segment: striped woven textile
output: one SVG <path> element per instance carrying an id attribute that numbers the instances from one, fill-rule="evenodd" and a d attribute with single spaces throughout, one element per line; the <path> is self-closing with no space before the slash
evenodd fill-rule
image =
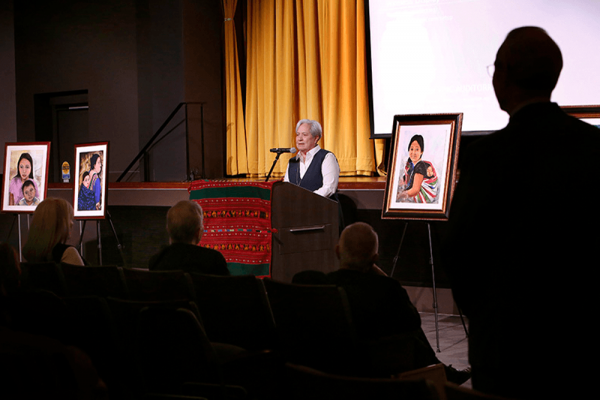
<path id="1" fill-rule="evenodd" d="M 192 182 L 189 189 L 190 199 L 196 202 L 202 207 L 204 215 L 204 233 L 199 245 L 220 251 L 225 256 L 231 275 L 244 275 L 249 274 L 262 277 L 270 276 L 272 232 L 271 221 L 271 189 L 274 182 L 247 182 L 213 181 L 200 180 Z"/>

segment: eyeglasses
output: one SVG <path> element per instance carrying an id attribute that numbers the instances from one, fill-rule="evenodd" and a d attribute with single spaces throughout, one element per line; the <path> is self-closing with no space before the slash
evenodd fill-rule
<path id="1" fill-rule="evenodd" d="M 488 75 L 493 78 L 495 70 L 495 66 L 496 65 L 492 64 L 486 67 Z"/>

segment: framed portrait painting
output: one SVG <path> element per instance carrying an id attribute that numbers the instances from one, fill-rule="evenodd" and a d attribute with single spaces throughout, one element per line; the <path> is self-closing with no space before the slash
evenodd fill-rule
<path id="1" fill-rule="evenodd" d="M 33 213 L 39 203 L 46 198 L 47 190 L 50 146 L 50 142 L 31 142 L 27 143 L 5 143 L 5 163 L 3 173 L 2 212 Z"/>
<path id="2" fill-rule="evenodd" d="M 75 145 L 75 149 L 74 196 L 73 204 L 74 210 L 74 215 L 76 219 L 104 219 L 106 214 L 107 196 L 107 179 L 109 142 L 100 142 L 98 143 L 92 143 Z"/>
<path id="3" fill-rule="evenodd" d="M 395 115 L 391 140 L 391 151 L 389 155 L 387 179 L 381 218 L 388 219 L 444 220 L 448 218 L 449 206 L 455 183 L 457 159 L 462 121 L 462 113 L 446 114 Z"/>

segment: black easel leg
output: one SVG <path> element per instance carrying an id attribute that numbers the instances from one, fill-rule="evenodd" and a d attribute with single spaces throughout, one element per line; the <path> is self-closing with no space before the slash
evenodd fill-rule
<path id="1" fill-rule="evenodd" d="M 18 222 L 18 240 L 19 254 L 19 258 L 20 262 L 23 262 L 22 253 L 22 234 L 21 223 L 20 214 L 17 214 Z"/>
<path id="2" fill-rule="evenodd" d="M 97 239 L 98 257 L 99 265 L 102 266 L 102 249 L 101 238 L 100 221 L 96 221 L 97 235 Z"/>
<path id="3" fill-rule="evenodd" d="M 126 263 L 124 255 L 122 250 L 123 248 L 120 242 L 116 231 L 113 223 L 112 218 L 108 210 L 107 209 L 106 214 L 106 215 L 112 230 L 115 238 L 117 242 L 117 247 L 118 249 L 123 262 L 123 265 L 126 266 Z"/>
<path id="4" fill-rule="evenodd" d="M 438 307 L 436 287 L 435 276 L 432 247 L 431 232 L 431 228 L 428 222 L 429 245 L 430 253 L 430 263 L 432 272 L 433 294 L 433 306 L 435 318 L 436 340 L 437 352 L 440 352 L 439 343 L 439 338 L 438 315 Z"/>
<path id="5" fill-rule="evenodd" d="M 459 307 L 458 309 L 459 313 L 463 327 L 465 331 L 466 336 L 468 339 L 469 335 L 468 330 L 464 320 L 463 314 L 461 309 Z"/>
<path id="6" fill-rule="evenodd" d="M 83 249 L 82 245 L 84 233 L 85 231 L 87 219 L 82 221 L 84 222 L 80 221 L 80 232 L 79 249 L 80 254 L 82 258 L 84 258 Z"/>
<path id="7" fill-rule="evenodd" d="M 399 246 L 396 254 L 393 260 L 393 266 L 390 275 L 390 277 L 393 277 L 398 259 L 405 235 L 408 224 L 408 222 L 406 222 L 404 227 Z"/>
<path id="8" fill-rule="evenodd" d="M 14 229 L 15 222 L 17 219 L 19 214 L 14 214 L 13 223 L 12 221 L 11 227 L 8 233 L 6 240 L 5 240 L 7 243 L 10 242 L 10 238 L 12 233 L 13 227 Z"/>

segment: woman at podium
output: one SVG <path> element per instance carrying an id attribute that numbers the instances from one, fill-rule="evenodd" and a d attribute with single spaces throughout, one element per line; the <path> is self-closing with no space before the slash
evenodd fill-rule
<path id="1" fill-rule="evenodd" d="M 333 153 L 321 148 L 318 143 L 322 136 L 322 128 L 319 122 L 308 119 L 301 119 L 296 126 L 296 147 L 298 151 L 297 155 L 289 160 L 288 167 L 283 181 L 297 185 L 311 191 L 324 197 L 331 197 L 336 193 L 339 179 L 340 169 L 336 158 Z"/>

